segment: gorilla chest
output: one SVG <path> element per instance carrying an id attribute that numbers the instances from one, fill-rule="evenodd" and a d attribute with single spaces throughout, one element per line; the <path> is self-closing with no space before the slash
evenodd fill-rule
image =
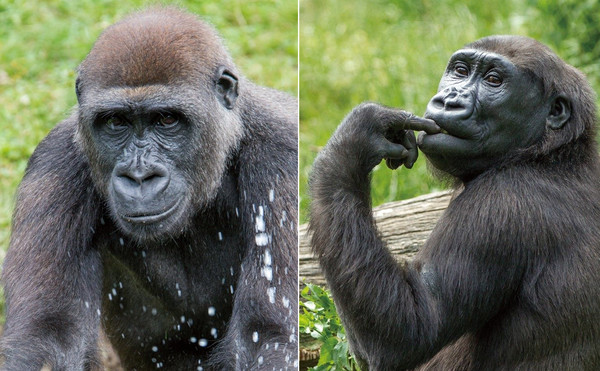
<path id="1" fill-rule="evenodd" d="M 206 347 L 223 335 L 230 316 L 243 254 L 240 241 L 234 231 L 208 229 L 196 234 L 195 238 L 186 238 L 155 245 L 137 245 L 121 236 L 116 236 L 101 246 L 104 266 L 104 274 L 102 298 L 103 322 L 112 342 L 119 337 L 132 337 L 148 343 L 157 338 L 182 341 L 194 346 Z"/>

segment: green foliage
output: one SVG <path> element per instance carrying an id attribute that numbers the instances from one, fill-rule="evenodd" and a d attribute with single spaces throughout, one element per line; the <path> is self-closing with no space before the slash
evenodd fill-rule
<path id="1" fill-rule="evenodd" d="M 301 297 L 305 300 L 300 302 L 300 314 L 299 318 L 300 330 L 300 334 L 307 334 L 316 339 L 320 346 L 320 357 L 317 366 L 311 369 L 316 371 L 335 370 L 333 371 L 352 370 L 359 370 L 358 366 L 349 352 L 345 331 L 337 314 L 335 305 L 329 293 L 320 287 L 308 283 L 301 293 Z"/>
<path id="2" fill-rule="evenodd" d="M 14 202 L 14 195 L 26 166 L 27 160 L 39 142 L 56 124 L 68 116 L 76 101 L 74 90 L 76 68 L 86 55 L 102 30 L 128 13 L 159 2 L 138 0 L 54 0 L 31 1 L 0 0 L 0 262 L 9 242 L 11 212 Z M 241 0 L 199 1 L 188 0 L 184 1 L 163 1 L 164 4 L 173 3 L 200 15 L 216 27 L 237 64 L 246 76 L 260 84 L 297 94 L 298 73 L 297 56 L 298 52 L 297 5 L 295 0 L 276 1 L 272 0 L 245 1 Z"/>
<path id="3" fill-rule="evenodd" d="M 532 36 L 536 36 L 542 42 L 558 47 L 562 58 L 586 73 L 592 84 L 596 88 L 600 86 L 600 36 L 600 1 L 596 0 L 529 0 L 530 4 L 534 10 L 536 21 L 531 23 Z"/>

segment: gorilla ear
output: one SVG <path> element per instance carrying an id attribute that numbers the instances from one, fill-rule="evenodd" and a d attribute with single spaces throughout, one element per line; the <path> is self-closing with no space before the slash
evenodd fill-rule
<path id="1" fill-rule="evenodd" d="M 80 93 L 81 95 L 80 88 L 80 79 L 78 76 L 75 83 L 75 91 L 78 102 L 80 101 Z"/>
<path id="2" fill-rule="evenodd" d="M 217 97 L 222 105 L 228 109 L 232 109 L 234 105 L 235 101 L 238 96 L 238 78 L 234 75 L 224 67 L 220 67 L 217 80 L 215 85 L 215 89 Z"/>
<path id="3" fill-rule="evenodd" d="M 551 105 L 551 109 L 549 114 L 546 120 L 546 126 L 551 129 L 556 130 L 562 128 L 571 116 L 571 105 L 569 100 L 563 95 L 560 95 L 555 98 Z"/>

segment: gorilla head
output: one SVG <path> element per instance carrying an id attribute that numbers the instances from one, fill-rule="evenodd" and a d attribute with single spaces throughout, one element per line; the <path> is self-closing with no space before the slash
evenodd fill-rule
<path id="1" fill-rule="evenodd" d="M 475 176 L 483 171 L 500 163 L 530 157 L 534 154 L 545 154 L 593 127 L 593 117 L 594 101 L 587 99 L 579 100 L 572 97 L 594 97 L 583 75 L 560 59 L 547 47 L 533 39 L 515 36 L 494 36 L 484 38 L 467 45 L 453 54 L 441 79 L 438 92 L 429 102 L 425 116 L 435 121 L 444 131 L 431 135 L 422 133 L 419 139 L 419 146 L 436 168 L 464 180 Z M 585 93 L 576 92 L 581 88 Z"/>
<path id="2" fill-rule="evenodd" d="M 220 184 L 229 157 L 239 139 L 242 130 L 236 100 L 238 93 L 238 73 L 214 31 L 192 15 L 183 15 L 171 8 L 160 12 L 149 11 L 132 19 L 126 19 L 108 28 L 100 37 L 86 59 L 80 66 L 76 89 L 80 107 L 78 137 L 90 160 L 95 186 L 108 202 L 113 218 L 124 232 L 139 239 L 158 238 L 179 233 L 190 219 L 189 212 L 200 208 L 212 200 Z"/>

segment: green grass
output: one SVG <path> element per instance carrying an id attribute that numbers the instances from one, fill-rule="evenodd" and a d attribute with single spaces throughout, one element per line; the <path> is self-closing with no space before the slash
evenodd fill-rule
<path id="1" fill-rule="evenodd" d="M 540 1 L 502 0 L 491 2 L 476 0 L 426 0 L 420 1 L 300 0 L 300 173 L 301 221 L 306 221 L 309 199 L 307 193 L 307 180 L 311 165 L 317 153 L 327 141 L 331 134 L 351 108 L 363 101 L 374 101 L 408 110 L 420 115 L 424 113 L 428 100 L 436 93 L 439 79 L 451 54 L 465 44 L 490 34 L 518 34 L 536 38 L 552 47 L 559 55 L 575 66 L 587 72 L 597 91 L 600 74 L 600 49 L 598 42 L 599 1 L 581 2 L 573 0 Z M 407 198 L 436 190 L 443 187 L 428 175 L 423 155 L 412 170 L 390 171 L 383 163 L 374 170 L 372 192 L 374 205 L 393 200 Z"/>
<path id="2" fill-rule="evenodd" d="M 0 0 L 0 262 L 4 255 L 9 241 L 11 217 L 16 189 L 26 166 L 27 160 L 39 142 L 56 124 L 67 116 L 76 102 L 74 87 L 76 68 L 86 55 L 102 30 L 124 15 L 145 5 L 158 4 L 141 1 L 119 0 L 92 0 L 70 1 L 64 0 L 30 1 Z M 274 0 L 221 0 L 213 2 L 181 1 L 173 3 L 200 15 L 218 29 L 235 61 L 246 76 L 259 84 L 276 88 L 297 95 L 298 70 L 297 59 L 298 50 L 297 3 L 293 0 L 278 1 Z"/>

